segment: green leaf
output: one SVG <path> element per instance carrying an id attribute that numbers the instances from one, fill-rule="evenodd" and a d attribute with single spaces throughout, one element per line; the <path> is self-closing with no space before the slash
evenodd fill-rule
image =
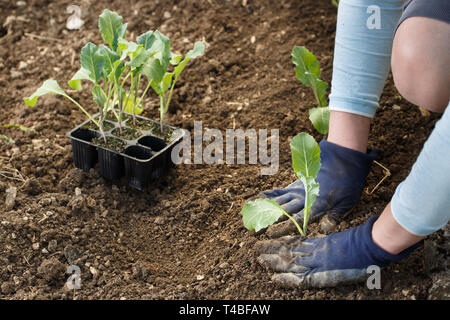
<path id="1" fill-rule="evenodd" d="M 103 39 L 110 47 L 112 50 L 116 51 L 117 47 L 117 41 L 124 36 L 126 29 L 126 23 L 124 26 L 122 23 L 122 17 L 116 13 L 106 8 L 99 17 L 98 25 Z"/>
<path id="2" fill-rule="evenodd" d="M 149 51 L 145 50 L 142 46 L 140 49 L 142 50 L 136 50 L 136 55 L 125 65 L 127 65 L 131 67 L 134 74 L 141 72 L 143 66 L 148 59 L 149 59 L 150 55 Z"/>
<path id="3" fill-rule="evenodd" d="M 101 87 L 97 84 L 95 84 L 92 89 L 92 93 L 94 102 L 99 106 L 102 107 L 105 105 L 107 98 L 107 97 L 105 93 Z"/>
<path id="4" fill-rule="evenodd" d="M 325 107 L 328 105 L 326 97 L 326 89 L 328 88 L 328 84 L 325 82 L 321 80 L 316 78 L 314 81 L 314 84 L 316 88 L 319 100 L 318 103 L 320 107 Z"/>
<path id="5" fill-rule="evenodd" d="M 172 57 L 170 49 L 170 39 L 161 33 L 157 30 L 153 33 L 155 37 L 155 40 L 148 49 L 148 50 L 155 58 L 159 60 L 161 65 L 165 72 L 169 65 Z"/>
<path id="6" fill-rule="evenodd" d="M 198 57 L 203 55 L 205 50 L 205 46 L 203 42 L 199 41 L 194 44 L 194 48 L 189 51 L 188 52 L 185 57 L 190 59 L 194 59 Z"/>
<path id="7" fill-rule="evenodd" d="M 309 76 L 312 75 L 319 79 L 321 75 L 320 70 L 320 66 L 318 61 L 314 54 L 313 54 L 307 49 L 303 46 L 295 46 L 291 54 L 292 56 L 292 60 L 296 67 L 296 74 L 300 81 L 305 84 L 311 86 Z"/>
<path id="8" fill-rule="evenodd" d="M 82 48 L 81 53 L 81 64 L 83 68 L 90 72 L 90 75 L 97 84 L 103 75 L 103 69 L 105 65 L 105 59 L 99 51 L 96 45 L 90 42 Z"/>
<path id="9" fill-rule="evenodd" d="M 35 106 L 38 98 L 39 97 L 43 95 L 51 93 L 52 94 L 58 94 L 63 96 L 68 97 L 66 93 L 61 89 L 56 80 L 50 79 L 44 82 L 41 87 L 36 90 L 30 97 L 24 99 L 25 104 L 29 106 Z"/>
<path id="10" fill-rule="evenodd" d="M 132 41 L 128 41 L 124 39 L 119 39 L 118 45 L 121 51 L 121 55 L 120 60 L 124 60 L 128 55 L 131 59 L 132 58 L 136 55 L 136 51 L 140 48 L 142 48 L 142 45 L 140 45 Z"/>
<path id="11" fill-rule="evenodd" d="M 177 65 L 181 62 L 182 56 L 183 55 L 179 55 L 171 52 L 171 56 L 170 63 L 172 65 Z"/>
<path id="12" fill-rule="evenodd" d="M 124 112 L 132 114 L 133 113 L 134 95 L 132 94 L 130 94 L 130 96 L 123 99 L 124 111 Z M 137 105 L 135 107 L 134 113 L 139 115 L 140 114 L 143 112 L 143 108 L 141 106 Z"/>
<path id="13" fill-rule="evenodd" d="M 141 72 L 147 77 L 149 81 L 152 81 L 155 86 L 158 86 L 160 82 L 161 82 L 165 74 L 165 70 L 161 63 L 159 59 L 158 60 L 155 56 L 151 56 L 144 65 Z"/>
<path id="14" fill-rule="evenodd" d="M 87 80 L 93 82 L 95 82 L 95 80 L 91 78 L 90 73 L 91 72 L 87 70 L 82 67 L 75 73 L 75 74 L 72 78 L 68 83 L 68 84 L 72 89 L 80 91 L 81 89 L 82 91 L 82 86 L 81 81 L 83 80 Z"/>
<path id="15" fill-rule="evenodd" d="M 2 127 L 7 128 L 13 128 L 18 129 L 23 131 L 27 131 L 30 130 L 34 131 L 34 129 L 32 128 L 27 127 L 22 125 L 10 124 L 6 125 L 2 125 Z"/>
<path id="16" fill-rule="evenodd" d="M 151 48 L 156 39 L 156 37 L 153 31 L 151 30 L 137 37 L 137 43 L 140 44 L 147 50 Z"/>
<path id="17" fill-rule="evenodd" d="M 319 132 L 324 135 L 328 133 L 329 123 L 330 112 L 329 107 L 317 107 L 309 110 L 309 118 L 313 125 L 315 129 Z"/>
<path id="18" fill-rule="evenodd" d="M 124 24 L 123 24 L 119 30 L 118 29 L 115 35 L 114 34 L 114 39 L 112 45 L 112 49 L 119 54 L 120 54 L 120 50 L 118 48 L 118 43 L 120 39 L 124 39 L 125 38 L 125 34 L 127 27 L 128 24 L 126 23 Z"/>
<path id="19" fill-rule="evenodd" d="M 204 50 L 205 48 L 204 44 L 200 41 L 195 43 L 194 48 L 189 51 L 186 55 L 184 59 L 174 68 L 174 73 L 176 77 L 177 79 L 181 73 L 184 69 L 190 60 L 198 57 L 204 54 Z"/>
<path id="20" fill-rule="evenodd" d="M 315 180 L 313 177 L 305 177 L 300 173 L 298 173 L 297 176 L 302 182 L 304 186 L 306 191 L 305 194 L 306 199 L 305 200 L 305 205 L 304 212 L 309 214 L 308 215 L 308 219 L 310 210 L 316 199 L 319 194 L 319 185 Z M 307 225 L 308 221 L 304 221 L 305 225 Z M 306 233 L 306 230 L 303 231 Z"/>
<path id="21" fill-rule="evenodd" d="M 320 70 L 320 66 L 318 61 L 314 54 L 313 54 L 303 46 L 295 46 L 291 54 L 292 56 L 292 60 L 296 67 L 296 77 L 305 85 L 310 86 L 313 90 L 317 100 L 319 106 L 323 107 L 327 105 L 325 95 L 328 84 L 320 79 L 321 74 Z"/>
<path id="22" fill-rule="evenodd" d="M 294 137 L 290 143 L 290 145 L 292 156 L 292 162 L 294 171 L 297 175 L 301 174 L 303 176 L 307 178 L 314 178 L 316 177 L 321 165 L 320 154 L 320 150 L 319 146 L 312 136 L 306 133 L 299 133 Z"/>
<path id="23" fill-rule="evenodd" d="M 170 89 L 172 83 L 172 79 L 174 75 L 173 73 L 166 73 L 164 76 L 164 77 L 160 84 L 160 88 L 162 92 L 165 92 Z M 167 110 L 164 111 L 167 112 Z"/>
<path id="24" fill-rule="evenodd" d="M 256 199 L 256 200 L 247 202 L 242 208 L 241 213 L 243 220 L 244 227 L 250 230 L 254 230 L 257 232 L 271 225 L 277 221 L 284 213 L 284 211 L 279 204 L 272 200 L 266 199 Z"/>
<path id="25" fill-rule="evenodd" d="M 104 70 L 105 74 L 105 78 L 109 76 L 114 69 L 114 63 L 118 60 L 120 59 L 120 55 L 113 51 L 109 48 L 101 44 L 98 48 L 98 54 L 102 56 L 105 61 Z"/>
<path id="26" fill-rule="evenodd" d="M 113 69 L 112 70 L 108 76 L 108 80 L 114 82 L 114 83 L 118 82 L 123 73 L 123 65 L 121 61 L 120 60 L 116 60 L 113 65 Z"/>

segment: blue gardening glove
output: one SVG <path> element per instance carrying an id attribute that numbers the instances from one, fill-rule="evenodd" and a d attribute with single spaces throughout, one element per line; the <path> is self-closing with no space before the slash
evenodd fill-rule
<path id="1" fill-rule="evenodd" d="M 321 151 L 321 167 L 316 180 L 320 185 L 320 192 L 311 210 L 310 219 L 311 222 L 318 220 L 322 215 L 327 214 L 331 218 L 335 220 L 340 220 L 346 216 L 357 203 L 361 196 L 372 161 L 380 154 L 381 150 L 370 150 L 366 153 L 364 153 L 347 148 L 322 140 L 319 144 Z M 263 192 L 260 196 L 274 200 L 289 214 L 298 222 L 302 224 L 305 192 L 303 184 L 299 179 L 285 188 Z M 295 226 L 291 221 L 280 222 L 269 227 L 266 233 L 273 238 L 285 235 L 295 230 Z M 282 220 L 287 218 L 283 215 Z"/>
<path id="2" fill-rule="evenodd" d="M 373 265 L 382 267 L 405 258 L 416 248 L 421 245 L 422 241 L 396 255 L 391 254 L 380 248 L 373 242 L 371 233 L 373 224 L 379 216 L 373 216 L 365 223 L 361 225 L 338 233 L 334 233 L 322 238 L 313 238 L 302 241 L 299 236 L 287 236 L 277 239 L 261 241 L 257 243 L 256 248 L 259 253 L 258 262 L 278 273 L 273 276 L 272 280 L 284 286 L 308 288 L 313 287 L 319 288 L 326 287 L 332 287 L 343 284 L 365 281 L 371 275 L 367 273 L 367 267 Z"/>

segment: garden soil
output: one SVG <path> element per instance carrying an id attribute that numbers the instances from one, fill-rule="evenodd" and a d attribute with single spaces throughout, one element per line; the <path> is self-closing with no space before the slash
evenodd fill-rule
<path id="1" fill-rule="evenodd" d="M 0 133 L 10 136 L 16 143 L 0 145 L 0 286 L 0 299 L 425 299 L 429 296 L 433 278 L 443 266 L 425 262 L 430 255 L 422 247 L 406 260 L 382 270 L 382 290 L 370 290 L 363 284 L 327 289 L 282 288 L 271 281 L 271 273 L 257 263 L 254 248 L 256 242 L 267 237 L 247 231 L 242 224 L 240 210 L 245 201 L 262 191 L 285 186 L 295 180 L 290 163 L 289 140 L 299 132 L 305 131 L 322 140 L 308 120 L 308 109 L 315 106 L 311 91 L 296 79 L 290 53 L 294 45 L 303 45 L 316 54 L 323 70 L 323 80 L 331 82 L 336 15 L 337 9 L 328 1 L 235 1 L 161 1 L 55 1 L 29 0 L 25 1 L 1 1 L 0 9 L 0 124 L 16 123 L 32 127 L 35 131 L 1 129 Z M 97 26 L 98 15 L 106 8 L 117 11 L 128 24 L 127 38 L 132 39 L 150 29 L 158 29 L 171 38 L 173 51 L 184 53 L 199 39 L 207 44 L 206 55 L 193 61 L 180 78 L 167 119 L 169 125 L 193 130 L 194 120 L 203 121 L 203 128 L 218 128 L 224 133 L 227 128 L 280 129 L 280 166 L 277 175 L 260 176 L 261 165 L 180 165 L 142 192 L 102 179 L 96 169 L 86 173 L 74 167 L 70 141 L 65 134 L 84 120 L 85 116 L 68 101 L 56 96 L 46 96 L 33 108 L 24 105 L 23 97 L 28 96 L 47 78 L 57 79 L 63 88 L 68 89 L 67 82 L 80 67 L 79 51 L 86 42 L 100 43 L 101 39 Z M 383 168 L 374 166 L 367 180 L 367 187 L 360 202 L 347 219 L 338 223 L 336 232 L 362 223 L 370 216 L 381 213 L 399 183 L 405 178 L 439 116 L 422 112 L 398 95 L 390 75 L 371 129 L 370 146 L 385 151 L 378 160 L 392 173 L 374 192 L 370 193 L 384 176 Z M 428 242 L 432 256 L 448 256 L 448 232 L 438 231 Z M 78 30 L 66 30 L 65 25 L 69 15 L 65 9 L 71 4 L 77 4 L 82 8 L 84 25 Z M 69 264 L 80 267 L 81 290 L 69 290 L 65 284 Z M 158 120 L 158 98 L 148 95 L 143 116 Z M 68 91 L 91 112 L 96 111 L 88 88 L 83 93 Z M 310 237 L 323 235 L 317 223 L 312 223 Z"/>

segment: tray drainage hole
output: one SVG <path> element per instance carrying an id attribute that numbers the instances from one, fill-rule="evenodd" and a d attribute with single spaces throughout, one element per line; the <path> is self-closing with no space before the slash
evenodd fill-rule
<path id="1" fill-rule="evenodd" d="M 131 146 L 127 148 L 126 148 L 124 152 L 127 155 L 136 158 L 140 160 L 147 160 L 151 158 L 153 154 L 149 149 L 138 146 Z"/>
<path id="2" fill-rule="evenodd" d="M 100 134 L 94 131 L 87 129 L 80 128 L 75 131 L 71 133 L 72 137 L 88 142 L 90 142 L 95 138 L 100 136 Z"/>
<path id="3" fill-rule="evenodd" d="M 167 145 L 165 141 L 159 138 L 152 136 L 146 136 L 142 138 L 138 140 L 138 142 L 143 145 L 148 147 L 157 152 L 165 148 Z"/>

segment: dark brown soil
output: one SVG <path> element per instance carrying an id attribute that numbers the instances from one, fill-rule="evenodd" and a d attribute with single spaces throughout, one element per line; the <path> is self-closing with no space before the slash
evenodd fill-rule
<path id="1" fill-rule="evenodd" d="M 0 145 L 2 171 L 9 172 L 0 177 L 0 203 L 5 200 L 7 186 L 15 186 L 19 190 L 11 210 L 0 209 L 0 299 L 117 299 L 121 298 L 144 299 L 425 299 L 432 282 L 424 268 L 423 249 L 419 249 L 407 259 L 384 270 L 381 290 L 368 290 L 364 284 L 327 289 L 287 289 L 274 286 L 269 275 L 255 260 L 254 243 L 265 236 L 256 236 L 241 225 L 240 209 L 246 200 L 264 190 L 285 186 L 295 179 L 290 163 L 289 139 L 299 132 L 306 131 L 321 139 L 308 121 L 308 109 L 314 106 L 312 91 L 296 80 L 290 54 L 294 45 L 303 45 L 317 55 L 322 67 L 324 80 L 330 83 L 336 15 L 336 9 L 329 1 L 249 0 L 245 7 L 240 0 L 187 1 L 183 0 L 121 1 L 88 0 L 80 2 L 86 13 L 84 26 L 78 31 L 65 30 L 66 9 L 73 1 L 28 0 L 24 6 L 17 6 L 15 1 L 1 1 L 0 6 L 0 25 L 6 24 L 6 32 L 0 32 L 0 123 L 28 124 L 36 131 L 0 130 L 10 135 L 17 143 Z M 166 121 L 170 125 L 192 130 L 194 120 L 202 120 L 204 128 L 280 128 L 280 170 L 276 176 L 260 176 L 261 165 L 180 165 L 144 193 L 106 181 L 93 169 L 88 174 L 74 168 L 70 141 L 64 134 L 86 119 L 84 115 L 62 98 L 51 95 L 41 98 L 37 106 L 31 109 L 23 104 L 23 97 L 28 96 L 47 78 L 57 79 L 62 87 L 80 67 L 78 57 L 82 46 L 88 41 L 100 44 L 101 38 L 97 28 L 97 18 L 104 8 L 118 11 L 128 23 L 128 37 L 133 38 L 148 30 L 157 28 L 170 37 L 175 52 L 187 52 L 196 40 L 203 40 L 208 44 L 205 56 L 190 63 L 179 80 Z M 385 150 L 379 161 L 393 173 L 373 194 L 365 193 L 348 220 L 339 224 L 338 231 L 363 223 L 369 216 L 380 213 L 391 197 L 396 187 L 407 175 L 438 117 L 434 115 L 424 116 L 414 107 L 399 96 L 390 76 L 373 124 L 370 146 Z M 81 267 L 82 289 L 74 291 L 67 290 L 65 268 L 72 264 Z M 152 95 L 145 102 L 144 116 L 158 120 L 158 98 Z M 96 111 L 89 89 L 72 95 L 92 112 Z M 375 165 L 368 178 L 367 189 L 371 191 L 383 176 L 383 170 Z M 310 236 L 320 235 L 316 222 L 310 227 Z"/>
<path id="2" fill-rule="evenodd" d="M 100 147 L 106 148 L 114 151 L 121 152 L 127 147 L 127 143 L 123 140 L 108 136 L 107 138 L 106 136 L 106 143 L 104 138 L 103 137 L 93 138 L 92 143 Z"/>
<path id="3" fill-rule="evenodd" d="M 132 120 L 127 123 L 127 125 L 138 129 L 145 130 L 151 130 L 156 127 L 155 123 L 151 121 L 147 120 L 141 120 L 137 119 L 135 125 L 134 125 Z"/>
<path id="4" fill-rule="evenodd" d="M 115 127 L 114 124 L 108 121 L 103 121 L 103 129 L 105 132 L 108 131 L 112 130 Z M 88 123 L 81 127 L 87 129 L 99 130 L 99 128 L 95 123 L 91 122 Z"/>
<path id="5" fill-rule="evenodd" d="M 166 141 L 167 142 L 169 142 L 172 135 L 173 131 L 171 128 L 163 127 L 161 132 L 161 126 L 159 125 L 155 126 L 154 126 L 152 130 L 152 134 Z"/>
<path id="6" fill-rule="evenodd" d="M 128 128 L 124 127 L 123 129 L 122 127 L 122 133 L 120 132 L 120 128 L 118 128 L 114 129 L 111 133 L 116 137 L 128 140 L 134 140 L 140 137 L 142 134 L 141 132 L 137 130 L 132 128 Z"/>

